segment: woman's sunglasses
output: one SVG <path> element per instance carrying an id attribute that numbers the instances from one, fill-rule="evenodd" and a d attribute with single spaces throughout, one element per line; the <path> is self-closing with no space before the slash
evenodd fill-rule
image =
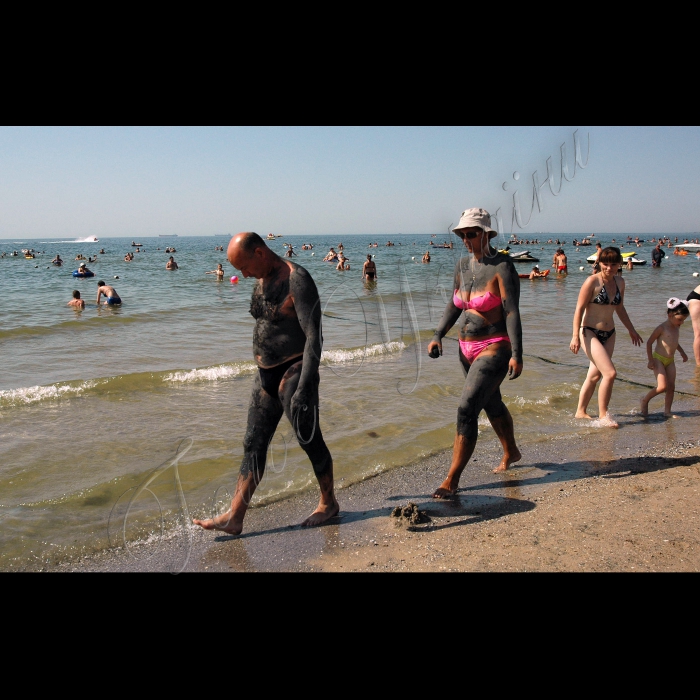
<path id="1" fill-rule="evenodd" d="M 476 231 L 469 232 L 459 231 L 455 231 L 456 235 L 461 238 L 466 238 L 470 240 L 474 239 L 478 236 L 483 234 L 483 230 Z"/>

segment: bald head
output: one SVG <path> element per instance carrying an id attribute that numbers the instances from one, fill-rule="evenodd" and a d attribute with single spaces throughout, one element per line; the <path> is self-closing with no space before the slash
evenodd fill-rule
<path id="1" fill-rule="evenodd" d="M 255 232 L 242 232 L 234 236 L 229 243 L 227 256 L 230 262 L 232 253 L 239 252 L 247 256 L 253 255 L 254 251 L 261 247 L 267 248 L 266 244 L 262 238 Z"/>
<path id="2" fill-rule="evenodd" d="M 253 276 L 260 278 L 266 275 L 273 259 L 277 257 L 258 234 L 253 232 L 242 232 L 234 236 L 230 241 L 227 252 L 227 258 L 232 265 L 243 273 L 245 277 Z"/>

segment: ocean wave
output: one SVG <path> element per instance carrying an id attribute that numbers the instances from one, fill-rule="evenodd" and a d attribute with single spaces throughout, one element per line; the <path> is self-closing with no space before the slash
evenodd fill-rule
<path id="1" fill-rule="evenodd" d="M 163 377 L 163 381 L 183 383 L 205 381 L 215 381 L 232 378 L 243 375 L 249 375 L 254 373 L 257 368 L 256 363 L 251 362 L 233 365 L 221 365 L 213 367 L 201 368 L 172 372 Z"/>
<path id="2" fill-rule="evenodd" d="M 529 399 L 519 396 L 515 397 L 512 401 L 513 404 L 522 408 L 529 406 L 546 406 L 551 404 L 555 404 L 562 400 L 566 399 L 572 396 L 572 391 L 563 390 L 558 392 L 550 394 L 546 394 L 537 399 Z"/>
<path id="3" fill-rule="evenodd" d="M 6 340 L 34 336 L 67 333 L 72 335 L 79 333 L 92 333 L 97 328 L 102 328 L 107 324 L 117 326 L 136 324 L 149 324 L 194 308 L 193 306 L 180 307 L 173 309 L 166 309 L 154 310 L 128 315 L 123 314 L 85 318 L 78 320 L 62 321 L 44 326 L 37 325 L 33 326 L 26 325 L 0 330 L 0 340 Z"/>
<path id="4" fill-rule="evenodd" d="M 0 391 L 0 408 L 29 405 L 35 403 L 46 400 L 58 399 L 64 397 L 75 396 L 79 395 L 96 386 L 97 382 L 93 381 L 88 381 L 78 384 L 57 384 L 45 386 L 37 386 Z"/>
<path id="5" fill-rule="evenodd" d="M 164 383 L 183 384 L 227 380 L 254 374 L 259 367 L 252 361 L 246 361 L 208 367 L 158 372 L 144 372 L 80 381 L 61 382 L 49 385 L 26 387 L 16 389 L 0 390 L 0 409 L 30 405 L 39 402 L 75 397 L 87 393 L 104 393 L 144 391 L 156 389 Z M 322 362 L 327 365 L 343 364 L 363 359 L 384 356 L 402 351 L 407 346 L 401 341 L 394 341 L 390 343 L 327 351 L 322 352 Z"/>
<path id="6" fill-rule="evenodd" d="M 404 350 L 406 346 L 403 341 L 392 341 L 392 342 L 354 348 L 325 351 L 322 352 L 321 361 L 327 364 L 340 364 L 354 361 L 358 359 L 393 354 Z"/>

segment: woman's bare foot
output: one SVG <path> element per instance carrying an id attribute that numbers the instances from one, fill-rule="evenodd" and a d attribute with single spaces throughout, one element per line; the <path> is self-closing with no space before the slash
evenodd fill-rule
<path id="1" fill-rule="evenodd" d="M 577 419 L 586 419 L 593 420 L 592 416 L 588 415 L 585 411 L 577 411 L 575 415 L 576 420 Z"/>
<path id="2" fill-rule="evenodd" d="M 230 510 L 212 519 L 204 519 L 206 520 L 193 519 L 193 523 L 201 527 L 206 530 L 216 530 L 223 531 L 229 534 L 236 535 L 241 534 L 243 527 L 243 523 L 242 518 L 240 521 L 235 519 L 231 510 Z"/>
<path id="3" fill-rule="evenodd" d="M 519 450 L 516 448 L 512 452 L 504 456 L 499 464 L 496 468 L 492 470 L 495 473 L 506 471 L 510 465 L 520 460 L 522 456 Z"/>
<path id="4" fill-rule="evenodd" d="M 664 417 L 669 418 L 678 418 L 678 416 L 669 412 L 669 413 L 664 412 Z"/>
<path id="5" fill-rule="evenodd" d="M 301 527 L 311 527 L 320 525 L 333 517 L 339 513 L 339 505 L 336 499 L 333 497 L 332 501 L 326 504 L 321 500 L 313 513 L 301 523 Z"/>
<path id="6" fill-rule="evenodd" d="M 610 413 L 606 413 L 604 416 L 599 419 L 599 424 L 603 427 L 619 428 L 619 424 L 613 418 Z"/>

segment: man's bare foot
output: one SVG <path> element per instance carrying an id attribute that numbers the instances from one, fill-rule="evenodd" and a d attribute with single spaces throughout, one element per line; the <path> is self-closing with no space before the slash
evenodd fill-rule
<path id="1" fill-rule="evenodd" d="M 212 519 L 204 519 L 206 520 L 193 519 L 193 523 L 201 527 L 206 530 L 216 530 L 223 531 L 229 534 L 236 535 L 240 534 L 243 528 L 243 524 L 242 520 L 239 521 L 233 518 L 233 514 L 230 510 Z"/>
<path id="2" fill-rule="evenodd" d="M 577 419 L 586 419 L 593 420 L 592 416 L 588 415 L 585 411 L 577 411 L 575 415 L 576 420 Z"/>
<path id="3" fill-rule="evenodd" d="M 453 484 L 451 480 L 448 477 L 441 485 L 437 490 L 433 493 L 432 498 L 445 500 L 449 500 L 453 498 L 457 490 L 457 484 Z"/>
<path id="4" fill-rule="evenodd" d="M 523 457 L 520 452 L 517 448 L 507 456 L 505 454 L 500 463 L 496 468 L 492 470 L 494 474 L 495 473 L 506 471 L 510 465 L 518 461 Z"/>
<path id="5" fill-rule="evenodd" d="M 339 513 L 339 505 L 334 497 L 332 503 L 326 504 L 320 502 L 314 512 L 306 519 L 301 524 L 302 527 L 314 527 L 322 524 Z"/>
<path id="6" fill-rule="evenodd" d="M 678 416 L 674 414 L 664 412 L 664 417 L 669 418 L 678 418 Z"/>
<path id="7" fill-rule="evenodd" d="M 648 402 L 645 402 L 643 398 L 641 401 L 640 408 L 641 415 L 645 417 L 645 418 L 648 417 Z"/>

